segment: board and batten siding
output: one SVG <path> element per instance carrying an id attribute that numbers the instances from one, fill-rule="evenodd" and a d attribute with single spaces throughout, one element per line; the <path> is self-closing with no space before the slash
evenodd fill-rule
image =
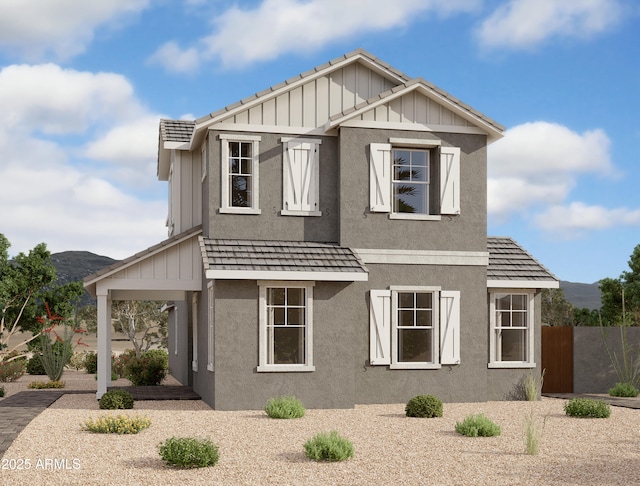
<path id="1" fill-rule="evenodd" d="M 148 280 L 153 279 L 179 281 L 188 281 L 200 279 L 202 274 L 202 256 L 197 239 L 189 239 L 150 256 L 137 263 L 126 268 L 115 274 L 110 278 L 128 280 Z"/>
<path id="2" fill-rule="evenodd" d="M 239 113 L 224 121 L 239 124 L 278 126 L 293 126 L 315 128 L 323 126 L 331 117 L 395 87 L 397 83 L 388 79 L 359 63 L 354 63 L 325 76 L 320 77 Z"/>

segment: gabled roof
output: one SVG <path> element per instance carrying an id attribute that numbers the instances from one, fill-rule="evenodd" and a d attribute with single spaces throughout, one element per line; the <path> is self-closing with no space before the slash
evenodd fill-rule
<path id="1" fill-rule="evenodd" d="M 502 137 L 505 127 L 499 124 L 448 93 L 422 78 L 415 78 L 406 83 L 397 86 L 385 92 L 366 100 L 359 104 L 331 117 L 325 127 L 327 130 L 338 127 L 347 121 L 363 115 L 377 107 L 402 97 L 414 91 L 419 92 L 428 98 L 432 99 L 458 116 L 477 126 L 482 126 L 488 134 L 490 142 Z"/>
<path id="2" fill-rule="evenodd" d="M 321 243 L 301 241 L 230 240 L 205 238 L 201 236 L 200 241 L 206 278 L 215 279 L 311 280 L 318 281 L 367 281 L 369 272 L 352 250 L 333 243 Z"/>
<path id="3" fill-rule="evenodd" d="M 487 237 L 487 247 L 489 254 L 489 262 L 487 270 L 488 287 L 525 288 L 559 288 L 558 278 L 512 239 L 508 237 Z"/>
<path id="4" fill-rule="evenodd" d="M 384 104 L 402 101 L 413 92 L 418 93 L 434 105 L 433 113 L 437 112 L 438 106 L 442 107 L 443 120 L 434 120 L 427 116 L 413 118 L 412 107 L 402 108 L 399 114 L 402 126 L 408 129 L 437 130 L 439 125 L 442 130 L 456 129 L 464 133 L 486 133 L 490 142 L 500 138 L 504 130 L 502 126 L 434 85 L 421 78 L 413 79 L 362 49 L 358 49 L 193 121 L 162 121 L 158 162 L 159 166 L 158 175 L 165 175 L 169 159 L 168 152 L 173 149 L 192 150 L 199 146 L 208 128 L 216 125 L 223 129 L 261 131 L 298 134 L 332 134 L 343 123 L 353 123 L 358 116 L 369 121 L 375 118 L 365 116 L 367 112 Z M 382 123 L 393 123 L 392 119 Z"/>

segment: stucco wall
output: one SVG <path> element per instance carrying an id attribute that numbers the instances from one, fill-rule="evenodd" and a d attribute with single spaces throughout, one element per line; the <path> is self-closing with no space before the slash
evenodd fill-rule
<path id="1" fill-rule="evenodd" d="M 618 379 L 604 343 L 605 337 L 611 351 L 615 353 L 622 362 L 621 343 L 621 329 L 617 327 L 606 328 L 602 330 L 598 327 L 573 327 L 573 359 L 574 381 L 574 393 L 607 393 L 609 389 L 615 385 Z M 632 346 L 637 354 L 640 344 L 640 328 L 632 327 L 626 329 L 627 337 L 627 343 Z"/>
<path id="2" fill-rule="evenodd" d="M 221 132 L 210 131 L 208 138 L 209 162 L 208 187 L 205 193 L 209 195 L 208 212 L 208 223 L 205 227 L 205 235 L 214 238 L 249 239 L 332 242 L 338 242 L 338 160 L 337 137 L 308 137 L 322 139 L 319 150 L 320 175 L 319 188 L 319 202 L 322 216 L 312 217 L 284 216 L 280 215 L 283 202 L 283 145 L 280 138 L 292 135 L 260 133 L 259 158 L 259 199 L 260 215 L 219 214 L 221 178 L 221 141 L 217 138 L 218 133 L 231 133 L 227 131 Z"/>
<path id="3" fill-rule="evenodd" d="M 195 379 L 196 391 L 202 395 L 215 392 L 214 407 L 222 410 L 245 409 L 260 409 L 270 397 L 295 393 L 309 408 L 348 408 L 360 403 L 403 403 L 413 396 L 423 393 L 434 393 L 446 402 L 499 400 L 517 398 L 518 385 L 529 370 L 488 369 L 488 340 L 486 274 L 484 267 L 456 266 L 369 265 L 370 281 L 353 283 L 315 282 L 314 295 L 313 348 L 315 372 L 261 373 L 255 371 L 259 361 L 258 340 L 258 286 L 256 281 L 217 281 L 215 312 L 215 382 Z M 447 365 L 435 370 L 392 370 L 387 366 L 370 366 L 369 361 L 369 289 L 385 289 L 392 285 L 440 286 L 443 290 L 461 290 L 461 364 Z M 205 322 L 201 324 L 200 341 L 205 343 L 200 351 L 202 360 L 206 351 Z M 537 317 L 536 342 L 539 343 L 539 317 Z M 536 343 L 536 361 L 539 366 L 540 350 Z M 193 375 L 214 374 L 203 371 Z M 204 391 L 203 386 L 213 388 Z"/>
<path id="4" fill-rule="evenodd" d="M 486 179 L 486 137 L 478 135 L 431 133 L 394 130 L 383 130 L 342 127 L 340 133 L 340 245 L 356 248 L 374 248 L 397 249 L 474 251 L 486 251 Z M 460 215 L 442 217 L 441 221 L 424 221 L 390 220 L 387 213 L 373 213 L 369 211 L 369 143 L 388 143 L 390 137 L 431 140 L 441 140 L 443 146 L 461 147 L 460 176 Z"/>

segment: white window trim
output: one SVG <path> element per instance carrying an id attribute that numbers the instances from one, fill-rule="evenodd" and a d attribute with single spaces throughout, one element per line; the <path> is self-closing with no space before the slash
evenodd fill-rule
<path id="1" fill-rule="evenodd" d="M 213 282 L 209 282 L 207 285 L 208 313 L 208 347 L 207 370 L 214 372 L 214 322 L 215 324 L 214 316 L 215 318 L 214 311 L 215 310 L 214 303 L 214 286 Z"/>
<path id="2" fill-rule="evenodd" d="M 287 209 L 287 198 L 289 191 L 290 182 L 286 168 L 286 161 L 288 157 L 288 148 L 289 142 L 304 143 L 315 145 L 315 161 L 314 166 L 310 175 L 310 190 L 314 196 L 316 209 L 320 207 L 319 198 L 319 180 L 320 176 L 319 167 L 320 163 L 319 156 L 319 146 L 322 142 L 321 139 L 290 137 L 281 137 L 280 141 L 283 148 L 283 180 L 282 207 L 280 214 L 284 216 L 311 216 L 315 217 L 322 216 L 322 212 L 318 209 L 314 210 L 293 210 Z"/>
<path id="3" fill-rule="evenodd" d="M 257 367 L 257 372 L 311 372 L 316 370 L 313 364 L 313 289 L 316 282 L 298 281 L 258 281 L 259 291 L 259 363 Z M 267 364 L 268 349 L 267 328 L 267 317 L 266 313 L 267 301 L 267 288 L 304 288 L 306 296 L 305 320 L 306 324 L 306 344 L 305 355 L 308 362 L 304 364 Z"/>
<path id="4" fill-rule="evenodd" d="M 259 143 L 262 137 L 261 136 L 240 134 L 219 134 L 218 138 L 221 142 L 221 193 L 220 207 L 218 212 L 222 214 L 262 214 L 259 205 Z M 229 142 L 253 142 L 252 151 L 252 167 L 251 171 L 252 179 L 252 207 L 234 207 L 229 204 L 229 182 L 228 148 Z"/>
<path id="5" fill-rule="evenodd" d="M 191 317 L 192 315 L 192 370 L 196 372 L 198 371 L 198 299 L 198 293 L 194 293 L 192 296 L 191 306 L 192 308 Z"/>
<path id="6" fill-rule="evenodd" d="M 441 287 L 437 286 L 390 286 L 391 294 L 391 360 L 390 369 L 440 369 L 442 365 L 440 363 L 440 338 L 439 331 L 440 323 L 439 306 Z M 410 363 L 398 361 L 398 318 L 397 314 L 398 308 L 398 292 L 430 292 L 434 294 L 433 298 L 432 347 L 432 352 L 433 362 L 414 362 Z"/>
<path id="7" fill-rule="evenodd" d="M 535 314 L 534 309 L 535 293 L 532 291 L 526 291 L 522 289 L 513 289 L 507 288 L 499 289 L 495 288 L 489 292 L 489 320 L 490 324 L 489 349 L 489 359 L 488 368 L 504 369 L 511 368 L 534 368 L 537 366 L 534 360 L 535 344 Z M 530 361 L 498 361 L 495 359 L 496 353 L 496 321 L 495 294 L 505 294 L 528 295 L 527 324 L 528 324 L 527 335 L 527 354 Z"/>

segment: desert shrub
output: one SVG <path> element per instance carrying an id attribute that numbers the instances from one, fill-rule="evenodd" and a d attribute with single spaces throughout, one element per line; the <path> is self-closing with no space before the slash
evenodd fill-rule
<path id="1" fill-rule="evenodd" d="M 134 349 L 126 350 L 116 357 L 113 357 L 112 366 L 112 370 L 118 375 L 123 378 L 127 378 L 127 366 L 131 360 L 131 359 L 136 357 L 136 353 Z"/>
<path id="2" fill-rule="evenodd" d="M 151 386 L 160 385 L 166 377 L 168 370 L 168 355 L 166 351 L 160 350 L 152 350 L 144 353 L 139 357 L 132 357 L 126 366 L 126 370 L 125 374 L 134 386 Z"/>
<path id="3" fill-rule="evenodd" d="M 320 433 L 307 441 L 304 445 L 305 452 L 308 458 L 317 461 L 328 461 L 332 462 L 345 460 L 352 457 L 354 453 L 354 448 L 352 443 L 347 439 L 339 435 L 337 431 L 332 431 L 329 433 Z"/>
<path id="4" fill-rule="evenodd" d="M 572 417 L 591 418 L 608 418 L 610 415 L 610 405 L 601 400 L 596 400 L 588 398 L 575 398 L 568 401 L 564 406 L 565 414 Z"/>
<path id="5" fill-rule="evenodd" d="M 26 372 L 31 375 L 46 375 L 46 372 L 42 363 L 41 355 L 36 353 L 27 361 Z"/>
<path id="6" fill-rule="evenodd" d="M 134 405 L 134 400 L 131 394 L 125 390 L 119 389 L 111 390 L 103 394 L 99 401 L 99 409 L 132 409 Z"/>
<path id="7" fill-rule="evenodd" d="M 57 380 L 51 380 L 47 382 L 39 381 L 35 381 L 28 383 L 27 387 L 31 389 L 60 389 L 65 387 L 65 382 Z"/>
<path id="8" fill-rule="evenodd" d="M 637 397 L 640 392 L 635 386 L 630 383 L 618 382 L 614 387 L 609 390 L 609 395 L 615 397 Z"/>
<path id="9" fill-rule="evenodd" d="M 25 371 L 26 365 L 24 359 L 17 359 L 12 361 L 0 361 L 0 382 L 11 382 L 15 381 L 23 375 Z"/>
<path id="10" fill-rule="evenodd" d="M 411 417 L 429 418 L 438 417 L 442 417 L 443 411 L 443 405 L 440 399 L 433 395 L 418 395 L 408 401 L 405 408 L 406 416 Z"/>
<path id="11" fill-rule="evenodd" d="M 97 353 L 93 352 L 94 351 L 90 351 L 85 354 L 84 359 L 84 368 L 88 374 L 93 374 L 97 373 Z"/>
<path id="12" fill-rule="evenodd" d="M 282 396 L 284 397 L 273 398 L 268 401 L 264 409 L 268 416 L 272 418 L 284 419 L 299 418 L 304 416 L 306 409 L 300 400 L 293 396 Z"/>
<path id="13" fill-rule="evenodd" d="M 159 445 L 159 453 L 163 461 L 171 465 L 184 468 L 191 468 L 213 466 L 218 462 L 219 456 L 218 447 L 207 439 L 185 438 L 179 438 L 173 437 L 163 442 Z"/>
<path id="14" fill-rule="evenodd" d="M 106 415 L 101 415 L 94 421 L 92 417 L 81 425 L 82 430 L 98 433 L 136 434 L 142 430 L 147 429 L 151 424 L 151 420 L 145 417 L 137 416 L 130 417 L 125 415 L 112 416 Z"/>
<path id="15" fill-rule="evenodd" d="M 85 360 L 87 352 L 85 351 L 78 351 L 74 352 L 69 361 L 68 367 L 78 371 L 85 368 Z"/>
<path id="16" fill-rule="evenodd" d="M 0 397 L 4 397 L 5 393 L 5 391 L 4 386 L 0 386 Z"/>
<path id="17" fill-rule="evenodd" d="M 546 370 L 542 370 L 540 376 L 536 378 L 532 372 L 530 371 L 527 375 L 524 380 L 524 393 L 526 401 L 537 401 L 541 394 L 544 381 L 544 375 Z"/>
<path id="18" fill-rule="evenodd" d="M 459 434 L 469 437 L 489 437 L 501 435 L 501 430 L 499 426 L 481 413 L 475 415 L 469 415 L 461 422 L 456 422 L 455 429 Z"/>

